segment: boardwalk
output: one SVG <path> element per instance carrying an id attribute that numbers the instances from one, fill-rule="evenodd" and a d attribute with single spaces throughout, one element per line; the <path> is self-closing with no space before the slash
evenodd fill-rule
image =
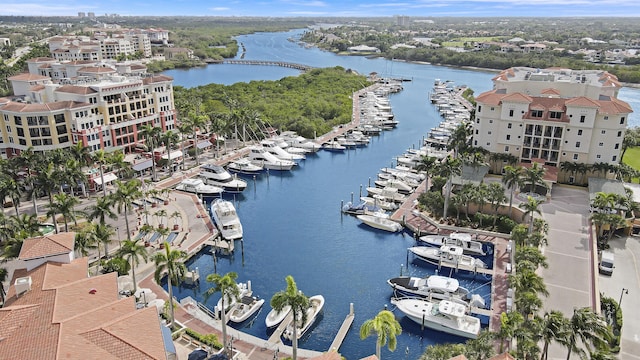
<path id="1" fill-rule="evenodd" d="M 350 311 L 346 317 L 329 349 L 331 351 L 338 351 L 348 332 L 353 322 L 355 315 L 353 309 L 353 305 L 351 302 L 350 307 Z"/>
<path id="2" fill-rule="evenodd" d="M 223 60 L 218 60 L 210 61 L 211 64 L 234 64 L 249 65 L 272 66 L 276 66 L 297 69 L 305 72 L 314 68 L 308 65 L 280 61 L 258 60 L 229 59 L 225 59 Z"/>

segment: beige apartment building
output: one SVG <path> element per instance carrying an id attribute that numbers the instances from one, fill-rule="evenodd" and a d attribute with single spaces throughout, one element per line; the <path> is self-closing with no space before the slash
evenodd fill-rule
<path id="1" fill-rule="evenodd" d="M 601 163 L 616 164 L 620 161 L 623 140 L 629 114 L 633 111 L 626 102 L 617 99 L 621 85 L 616 76 L 601 70 L 574 70 L 557 68 L 541 69 L 516 67 L 504 70 L 493 79 L 493 89 L 478 96 L 473 131 L 473 145 L 484 148 L 493 153 L 503 153 L 512 155 L 525 163 L 534 161 L 557 167 L 564 161 L 587 164 Z"/>
<path id="2" fill-rule="evenodd" d="M 176 124 L 176 113 L 174 103 L 172 77 L 147 74 L 144 65 L 137 63 L 115 63 L 83 61 L 60 62 L 50 58 L 36 58 L 28 61 L 29 73 L 20 74 L 9 78 L 15 95 L 0 99 L 0 155 L 4 158 L 15 156 L 30 147 L 35 151 L 47 151 L 52 149 L 69 147 L 80 142 L 92 152 L 101 149 L 108 151 L 120 149 L 126 153 L 133 152 L 137 143 L 143 143 L 139 133 L 144 124 L 159 127 L 164 131 L 174 129 Z"/>

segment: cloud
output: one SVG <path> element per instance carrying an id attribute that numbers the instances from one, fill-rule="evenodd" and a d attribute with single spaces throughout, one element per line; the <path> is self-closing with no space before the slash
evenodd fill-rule
<path id="1" fill-rule="evenodd" d="M 318 0 L 305 1 L 295 0 L 283 0 L 282 2 L 288 5 L 308 6 L 309 7 L 325 7 L 329 5 L 326 2 Z"/>
<path id="2" fill-rule="evenodd" d="M 208 10 L 216 12 L 223 12 L 231 10 L 230 8 L 226 7 L 212 7 L 214 8 L 209 8 Z"/>
<path id="3" fill-rule="evenodd" d="M 2 6 L 2 13 L 5 15 L 51 15 L 55 16 L 62 15 L 69 16 L 67 15 L 75 13 L 78 11 L 85 11 L 88 9 L 92 9 L 93 7 L 86 6 L 56 5 L 48 5 L 40 3 L 4 3 Z"/>

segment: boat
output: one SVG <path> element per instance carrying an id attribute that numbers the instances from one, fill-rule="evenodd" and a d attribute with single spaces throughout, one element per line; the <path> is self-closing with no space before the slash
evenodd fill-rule
<path id="1" fill-rule="evenodd" d="M 298 162 L 305 159 L 305 156 L 300 154 L 292 153 L 285 150 L 279 146 L 272 140 L 262 140 L 260 143 L 264 149 L 275 156 L 279 159 L 292 161 L 297 163 Z"/>
<path id="2" fill-rule="evenodd" d="M 441 300 L 447 300 L 459 302 L 480 308 L 485 308 L 486 305 L 484 300 L 479 294 L 471 294 L 467 288 L 460 286 L 459 281 L 456 279 L 439 275 L 431 275 L 426 277 L 401 276 L 389 279 L 387 282 L 394 292 L 394 297 L 417 297 Z"/>
<path id="3" fill-rule="evenodd" d="M 383 188 L 373 187 L 367 187 L 366 189 L 369 195 L 369 196 L 387 201 L 402 203 L 406 201 L 407 195 L 399 193 L 397 188 L 387 187 Z"/>
<path id="4" fill-rule="evenodd" d="M 350 201 L 344 204 L 342 208 L 342 212 L 353 215 L 360 215 L 364 214 L 378 211 L 382 210 L 381 208 L 371 205 L 366 201 L 362 201 L 358 204 L 354 204 Z"/>
<path id="5" fill-rule="evenodd" d="M 485 256 L 486 254 L 483 248 L 483 242 L 472 240 L 472 235 L 467 233 L 452 233 L 448 235 L 427 235 L 419 237 L 419 241 L 431 246 L 440 247 L 443 245 L 454 245 L 462 248 L 464 254 L 478 256 Z"/>
<path id="6" fill-rule="evenodd" d="M 373 197 L 361 197 L 360 199 L 368 205 L 374 207 L 378 207 L 384 210 L 392 211 L 398 209 L 398 205 L 394 202 L 387 201 L 383 198 L 378 197 L 380 196 L 375 196 Z"/>
<path id="7" fill-rule="evenodd" d="M 321 147 L 320 145 L 308 139 L 298 135 L 293 131 L 284 131 L 281 135 L 285 142 L 290 146 L 301 148 L 310 153 L 317 152 Z"/>
<path id="8" fill-rule="evenodd" d="M 286 317 L 290 312 L 291 308 L 288 304 L 279 311 L 272 309 L 267 315 L 265 320 L 265 324 L 267 328 L 272 328 L 278 326 Z"/>
<path id="9" fill-rule="evenodd" d="M 468 255 L 464 255 L 461 247 L 450 245 L 444 245 L 439 248 L 424 246 L 411 247 L 408 250 L 424 261 L 433 265 L 454 268 L 464 267 L 467 270 L 472 270 L 478 268 L 486 268 L 486 264 L 481 260 Z"/>
<path id="10" fill-rule="evenodd" d="M 357 218 L 363 223 L 369 226 L 374 228 L 391 232 L 397 232 L 403 229 L 402 225 L 386 217 L 379 215 L 376 213 L 357 215 Z"/>
<path id="11" fill-rule="evenodd" d="M 225 301 L 224 305 L 226 310 L 225 314 L 229 314 L 233 310 L 239 299 L 241 299 L 246 296 L 252 296 L 251 283 L 249 280 L 247 283 L 237 283 L 238 291 L 238 297 L 233 297 L 225 296 Z M 222 300 L 223 298 L 221 297 L 216 304 L 214 308 L 214 314 L 219 318 L 221 318 L 221 310 L 223 307 Z M 228 317 L 225 318 L 228 320 Z"/>
<path id="12" fill-rule="evenodd" d="M 476 339 L 479 333 L 481 328 L 480 318 L 469 315 L 469 308 L 463 304 L 458 303 L 446 300 L 436 301 L 418 298 L 404 298 L 400 299 L 392 299 L 392 303 L 403 313 L 410 319 L 420 325 L 435 330 L 467 338 Z"/>
<path id="13" fill-rule="evenodd" d="M 309 298 L 309 306 L 306 311 L 306 320 L 303 324 L 302 320 L 302 316 L 297 316 L 296 323 L 296 335 L 297 339 L 300 339 L 316 320 L 317 316 L 323 308 L 325 301 L 324 297 L 321 295 L 314 295 Z M 292 340 L 293 338 L 293 328 L 294 324 L 293 322 L 287 326 L 282 335 L 285 339 Z"/>
<path id="14" fill-rule="evenodd" d="M 200 167 L 199 176 L 209 185 L 221 187 L 227 192 L 232 193 L 239 193 L 245 190 L 247 186 L 247 182 L 236 177 L 238 176 L 231 175 L 224 167 L 213 164 L 205 164 Z"/>
<path id="15" fill-rule="evenodd" d="M 400 194 L 407 195 L 414 191 L 414 187 L 401 180 L 397 179 L 383 179 L 379 180 L 376 180 L 374 183 L 376 187 L 381 188 L 389 187 L 390 188 L 396 188 Z"/>
<path id="16" fill-rule="evenodd" d="M 231 311 L 229 315 L 229 321 L 236 323 L 240 323 L 246 320 L 257 312 L 261 308 L 265 301 L 264 299 L 259 299 L 255 297 L 251 296 L 243 296 L 240 300 Z"/>
<path id="17" fill-rule="evenodd" d="M 224 190 L 223 188 L 215 186 L 205 184 L 203 180 L 194 178 L 183 179 L 178 185 L 177 184 L 175 189 L 181 191 L 192 193 L 206 197 L 213 197 L 220 196 Z"/>
<path id="18" fill-rule="evenodd" d="M 263 167 L 252 163 L 248 158 L 241 158 L 231 162 L 227 166 L 227 170 L 238 174 L 251 175 L 257 175 L 261 174 L 264 169 Z"/>
<path id="19" fill-rule="evenodd" d="M 323 143 L 322 145 L 322 149 L 327 151 L 334 152 L 344 152 L 347 148 L 339 143 L 338 141 L 332 140 L 331 141 Z"/>
<path id="20" fill-rule="evenodd" d="M 211 214 L 215 224 L 220 232 L 223 239 L 231 241 L 242 238 L 243 234 L 243 228 L 234 206 L 232 202 L 222 199 L 217 199 L 211 203 Z"/>
<path id="21" fill-rule="evenodd" d="M 262 147 L 255 146 L 250 148 L 249 155 L 249 159 L 253 164 L 261 166 L 268 170 L 272 170 L 287 171 L 292 169 L 296 165 L 294 161 L 280 159 L 275 156 Z"/>

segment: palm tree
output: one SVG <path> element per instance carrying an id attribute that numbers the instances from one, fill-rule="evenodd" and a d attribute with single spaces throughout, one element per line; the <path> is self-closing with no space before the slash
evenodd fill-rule
<path id="1" fill-rule="evenodd" d="M 39 164 L 44 164 L 42 157 L 39 153 L 35 153 L 32 147 L 30 147 L 25 150 L 20 152 L 20 155 L 16 159 L 16 166 L 23 168 L 27 175 L 28 186 L 31 190 L 31 196 L 36 217 L 38 217 L 38 211 L 36 201 L 37 196 L 36 185 L 36 176 L 37 172 L 35 170 Z"/>
<path id="2" fill-rule="evenodd" d="M 185 276 L 186 268 L 184 261 L 187 255 L 185 251 L 171 249 L 170 244 L 166 242 L 164 244 L 164 251 L 160 251 L 154 255 L 154 260 L 156 267 L 154 278 L 157 283 L 159 283 L 166 272 L 169 297 L 170 321 L 169 328 L 172 328 L 174 323 L 174 315 L 173 284 L 179 284 Z"/>
<path id="3" fill-rule="evenodd" d="M 393 352 L 396 348 L 397 342 L 396 337 L 402 333 L 402 328 L 392 312 L 387 310 L 382 310 L 372 319 L 367 320 L 360 326 L 360 338 L 363 340 L 368 337 L 373 333 L 376 333 L 377 337 L 376 344 L 376 353 L 377 359 L 381 359 L 381 347 L 388 343 L 388 349 Z"/>
<path id="4" fill-rule="evenodd" d="M 462 164 L 460 160 L 450 156 L 443 161 L 438 165 L 438 171 L 442 177 L 447 178 L 445 199 L 443 213 L 443 218 L 447 218 L 447 212 L 449 204 L 449 200 L 451 196 L 452 184 L 452 179 L 454 175 L 461 175 L 462 171 Z"/>
<path id="5" fill-rule="evenodd" d="M 430 156 L 422 156 L 419 161 L 415 168 L 416 171 L 423 172 L 425 175 L 426 180 L 429 181 L 430 175 L 433 170 L 434 166 L 437 164 L 438 160 L 436 157 Z"/>
<path id="6" fill-rule="evenodd" d="M 140 181 L 137 179 L 133 179 L 124 183 L 116 179 L 116 192 L 112 194 L 114 204 L 117 208 L 118 213 L 124 213 L 127 233 L 127 238 L 130 239 L 131 233 L 128 219 L 128 215 L 132 209 L 132 205 L 134 200 L 142 196 L 142 193 L 140 189 L 141 185 Z"/>
<path id="7" fill-rule="evenodd" d="M 80 231 L 75 234 L 74 249 L 77 253 L 79 258 L 88 256 L 90 250 L 94 249 L 98 249 L 98 258 L 100 258 L 100 254 L 99 247 L 96 240 L 95 233 L 93 232 L 94 226 L 86 226 Z"/>
<path id="8" fill-rule="evenodd" d="M 517 272 L 525 271 L 525 268 L 532 271 L 536 271 L 539 267 L 548 268 L 548 264 L 544 255 L 543 255 L 538 247 L 518 245 L 516 249 L 515 255 L 515 259 L 516 267 Z"/>
<path id="9" fill-rule="evenodd" d="M 569 320 L 569 333 L 566 344 L 568 348 L 567 360 L 569 360 L 572 352 L 576 352 L 582 356 L 586 353 L 583 348 L 578 347 L 577 340 L 580 339 L 582 343 L 590 350 L 593 344 L 596 348 L 606 343 L 612 336 L 610 328 L 607 325 L 605 320 L 595 313 L 588 307 L 578 309 L 574 309 L 573 315 Z"/>
<path id="10" fill-rule="evenodd" d="M 469 145 L 469 139 L 472 133 L 472 128 L 471 124 L 467 124 L 463 123 L 456 127 L 451 135 L 448 148 L 454 150 L 454 157 L 458 158 L 458 154 L 461 154 Z"/>
<path id="11" fill-rule="evenodd" d="M 188 117 L 183 118 L 183 124 L 192 132 L 193 142 L 194 140 L 193 147 L 194 145 L 196 165 L 199 165 L 198 148 L 198 141 L 197 134 L 199 130 L 204 127 L 207 123 L 207 117 L 203 115 L 197 115 L 198 111 L 190 113 Z"/>
<path id="12" fill-rule="evenodd" d="M 236 282 L 238 274 L 234 272 L 230 272 L 222 276 L 219 274 L 215 273 L 207 275 L 206 281 L 214 284 L 214 287 L 208 289 L 205 293 L 205 298 L 207 299 L 212 295 L 216 293 L 221 293 L 221 309 L 217 309 L 220 313 L 222 328 L 223 344 L 223 348 L 227 353 L 227 345 L 226 316 L 227 308 L 225 303 L 230 303 L 234 301 L 239 301 L 240 291 Z"/>
<path id="13" fill-rule="evenodd" d="M 507 165 L 504 169 L 504 173 L 501 182 L 506 185 L 510 191 L 509 204 L 509 218 L 512 214 L 513 202 L 513 196 L 516 188 L 521 187 L 523 183 L 522 178 L 523 169 L 520 165 L 515 167 Z"/>
<path id="14" fill-rule="evenodd" d="M 171 155 L 171 150 L 172 144 L 175 144 L 178 140 L 179 137 L 177 133 L 173 131 L 169 130 L 164 133 L 160 135 L 160 138 L 161 142 L 165 144 L 167 151 L 167 162 L 169 170 L 171 175 L 173 174 L 173 169 Z"/>
<path id="15" fill-rule="evenodd" d="M 72 219 L 77 226 L 77 218 L 75 208 L 80 202 L 76 197 L 70 196 L 65 193 L 58 193 L 53 196 L 53 202 L 50 206 L 50 210 L 52 213 L 53 218 L 55 221 L 55 214 L 58 213 L 62 215 L 65 226 L 65 232 L 68 232 L 68 219 Z"/>
<path id="16" fill-rule="evenodd" d="M 182 216 L 180 212 L 178 211 L 174 211 L 170 216 L 171 219 L 174 219 L 174 225 L 178 226 L 178 219 L 182 219 Z"/>
<path id="17" fill-rule="evenodd" d="M 521 326 L 524 321 L 523 316 L 519 312 L 515 311 L 501 313 L 500 318 L 501 327 L 496 335 L 500 340 L 499 354 L 503 352 L 505 340 L 509 344 L 508 348 L 510 351 L 512 340 L 518 330 Z"/>
<path id="18" fill-rule="evenodd" d="M 5 268 L 0 268 L 0 297 L 2 304 L 3 307 L 6 299 L 6 292 L 4 286 L 4 282 L 7 280 L 8 276 L 8 270 Z"/>
<path id="19" fill-rule="evenodd" d="M 547 189 L 547 185 L 544 181 L 545 169 L 537 163 L 534 162 L 531 167 L 527 167 L 523 169 L 523 179 L 525 184 L 529 186 L 527 190 L 531 193 L 536 193 L 537 185 Z"/>
<path id="20" fill-rule="evenodd" d="M 542 329 L 541 338 L 543 339 L 544 343 L 540 360 L 547 360 L 548 356 L 548 349 L 551 342 L 555 341 L 563 345 L 567 345 L 566 341 L 569 334 L 568 330 L 569 326 L 569 322 L 560 311 L 553 310 L 545 313 L 542 319 L 541 328 Z"/>
<path id="21" fill-rule="evenodd" d="M 141 244 L 136 240 L 127 239 L 121 243 L 121 247 L 118 251 L 118 255 L 126 259 L 130 263 L 131 267 L 133 283 L 134 288 L 133 291 L 135 293 L 137 289 L 137 284 L 136 280 L 135 267 L 140 264 L 140 259 L 144 260 L 145 264 L 148 261 L 149 255 L 145 246 Z"/>
<path id="22" fill-rule="evenodd" d="M 98 243 L 103 245 L 105 252 L 105 256 L 109 257 L 108 245 L 112 239 L 115 233 L 115 231 L 110 224 L 96 224 L 94 230 L 94 234 Z"/>
<path id="23" fill-rule="evenodd" d="M 150 124 L 146 124 L 141 127 L 139 131 L 139 135 L 144 139 L 147 150 L 151 153 L 152 159 L 152 180 L 157 182 L 156 165 L 155 155 L 154 151 L 157 146 L 159 142 L 159 137 L 163 130 Z"/>
<path id="24" fill-rule="evenodd" d="M 100 149 L 91 154 L 91 160 L 99 166 L 99 170 L 100 174 L 103 197 L 107 197 L 106 189 L 106 185 L 104 181 L 104 167 L 108 162 L 108 155 L 104 150 Z"/>
<path id="25" fill-rule="evenodd" d="M 95 203 L 88 207 L 88 211 L 86 213 L 87 218 L 92 221 L 98 219 L 100 224 L 105 224 L 108 217 L 113 220 L 117 220 L 117 216 L 112 208 L 114 204 L 113 201 L 113 197 L 108 196 L 106 197 L 100 197 L 96 199 Z"/>
<path id="26" fill-rule="evenodd" d="M 290 306 L 293 316 L 293 320 L 292 349 L 293 347 L 292 356 L 293 360 L 297 360 L 297 324 L 299 323 L 297 317 L 302 314 L 302 319 L 300 319 L 302 323 L 306 322 L 307 310 L 309 306 L 309 298 L 296 288 L 297 286 L 292 276 L 288 275 L 286 278 L 287 286 L 285 290 L 282 290 L 274 294 L 270 301 L 271 307 L 276 311 L 281 311 L 285 306 Z"/>
<path id="27" fill-rule="evenodd" d="M 167 211 L 164 209 L 160 209 L 162 210 L 158 210 L 154 215 L 158 218 L 159 223 L 159 227 L 162 228 L 164 227 L 164 223 L 163 221 L 166 216 L 167 216 Z"/>
<path id="28" fill-rule="evenodd" d="M 465 344 L 465 356 L 470 360 L 482 360 L 491 358 L 495 355 L 495 351 L 494 340 L 495 336 L 493 332 L 488 329 L 483 329 L 479 334 L 477 338 L 473 339 L 468 339 Z"/>
<path id="29" fill-rule="evenodd" d="M 495 228 L 498 215 L 498 210 L 500 206 L 506 199 L 503 186 L 500 183 L 494 182 L 489 185 L 487 192 L 487 199 L 490 203 L 494 213 L 493 228 Z"/>
<path id="30" fill-rule="evenodd" d="M 572 161 L 564 161 L 560 163 L 560 170 L 564 171 L 565 177 L 570 174 L 570 177 L 573 177 L 573 182 L 576 182 L 576 174 L 578 170 L 578 163 L 576 163 Z"/>
<path id="31" fill-rule="evenodd" d="M 539 208 L 540 202 L 531 196 L 527 196 L 527 201 L 520 204 L 519 207 L 525 210 L 523 217 L 530 216 L 529 229 L 529 234 L 533 233 L 534 215 L 536 213 L 541 215 Z"/>
<path id="32" fill-rule="evenodd" d="M 20 185 L 15 179 L 5 174 L 2 174 L 0 180 L 0 200 L 2 201 L 3 211 L 4 212 L 5 198 L 9 197 L 13 203 L 14 210 L 16 215 L 20 214 L 19 213 L 19 208 L 20 200 L 21 196 Z"/>

